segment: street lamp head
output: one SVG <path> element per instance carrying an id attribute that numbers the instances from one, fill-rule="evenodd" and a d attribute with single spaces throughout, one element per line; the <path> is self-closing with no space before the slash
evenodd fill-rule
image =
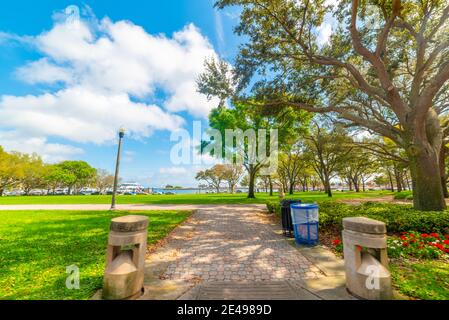
<path id="1" fill-rule="evenodd" d="M 126 130 L 125 132 L 125 128 L 121 127 L 119 130 L 119 137 L 122 138 L 124 137 Z"/>

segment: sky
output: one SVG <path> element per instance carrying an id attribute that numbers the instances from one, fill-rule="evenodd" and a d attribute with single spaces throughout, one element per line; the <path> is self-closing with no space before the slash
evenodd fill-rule
<path id="1" fill-rule="evenodd" d="M 69 159 L 86 161 L 94 167 L 114 171 L 117 143 L 117 132 L 120 127 L 126 128 L 121 169 L 122 180 L 137 182 L 149 187 L 160 187 L 167 184 L 193 187 L 198 185 L 194 178 L 197 171 L 211 165 L 210 163 L 186 165 L 174 164 L 170 155 L 177 142 L 170 138 L 183 128 L 193 135 L 193 122 L 198 120 L 204 131 L 207 127 L 207 117 L 210 110 L 217 106 L 217 101 L 210 101 L 196 91 L 195 80 L 203 70 L 204 59 L 219 57 L 232 63 L 241 41 L 232 31 L 238 20 L 238 9 L 234 8 L 218 11 L 213 8 L 213 0 L 175 0 L 153 1 L 142 0 L 110 1 L 105 0 L 85 1 L 46 0 L 34 1 L 3 1 L 0 5 L 0 137 L 0 145 L 6 149 L 29 153 L 37 152 L 46 161 L 52 163 Z M 330 24 L 321 30 L 324 42 L 330 32 Z"/>

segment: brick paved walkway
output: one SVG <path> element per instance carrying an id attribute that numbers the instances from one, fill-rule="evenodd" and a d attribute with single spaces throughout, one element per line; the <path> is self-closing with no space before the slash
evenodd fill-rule
<path id="1" fill-rule="evenodd" d="M 181 226 L 172 234 L 167 243 L 159 248 L 147 258 L 147 271 L 153 274 L 157 273 L 160 279 L 189 281 L 198 282 L 204 281 L 208 282 L 217 281 L 225 282 L 244 281 L 256 282 L 261 281 L 296 280 L 315 278 L 323 276 L 321 271 L 292 246 L 280 235 L 278 225 L 270 221 L 261 210 L 253 207 L 234 207 L 220 206 L 218 207 L 198 210 L 189 221 Z"/>

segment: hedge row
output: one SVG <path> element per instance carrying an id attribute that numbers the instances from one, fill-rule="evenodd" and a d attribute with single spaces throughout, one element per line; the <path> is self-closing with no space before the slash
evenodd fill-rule
<path id="1" fill-rule="evenodd" d="M 330 201 L 324 201 L 319 203 L 320 223 L 321 228 L 335 226 L 342 230 L 342 219 L 345 217 L 353 217 L 362 216 L 385 222 L 387 225 L 388 232 L 395 233 L 407 231 L 415 231 L 424 233 L 439 232 L 445 234 L 449 234 L 449 211 L 437 212 L 426 212 L 415 210 L 408 205 L 403 205 L 387 203 L 377 203 L 369 202 L 359 205 L 352 205 Z M 268 210 L 273 213 L 280 213 L 280 208 L 279 203 L 273 202 L 267 205 Z"/>
<path id="2" fill-rule="evenodd" d="M 413 200 L 413 195 L 412 191 L 404 191 L 400 192 L 397 192 L 394 197 L 394 199 L 399 200 Z"/>

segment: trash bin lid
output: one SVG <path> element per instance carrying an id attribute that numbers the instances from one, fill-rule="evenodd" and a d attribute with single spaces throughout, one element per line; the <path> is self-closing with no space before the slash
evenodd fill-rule
<path id="1" fill-rule="evenodd" d="M 298 203 L 302 203 L 302 201 L 300 200 L 293 200 L 289 199 L 287 200 L 283 200 L 281 201 L 281 205 L 285 207 L 289 207 L 293 204 Z"/>
<path id="2" fill-rule="evenodd" d="M 293 209 L 298 209 L 302 210 L 311 209 L 317 209 L 319 205 L 311 203 L 306 204 L 308 203 L 304 204 L 292 204 L 291 207 Z"/>

